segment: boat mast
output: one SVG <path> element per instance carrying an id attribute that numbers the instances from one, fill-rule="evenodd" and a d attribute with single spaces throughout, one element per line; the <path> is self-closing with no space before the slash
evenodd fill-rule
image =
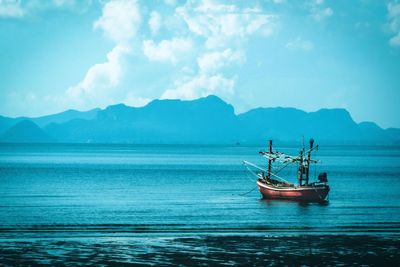
<path id="1" fill-rule="evenodd" d="M 269 151 L 270 155 L 268 159 L 268 170 L 267 177 L 269 181 L 271 177 L 271 163 L 272 147 L 272 140 L 269 140 Z"/>
<path id="2" fill-rule="evenodd" d="M 314 139 L 311 138 L 309 142 L 310 142 L 310 148 L 308 152 L 307 159 L 306 176 L 306 183 L 304 184 L 308 185 L 309 181 L 309 174 L 310 164 L 311 156 L 311 152 L 313 149 Z"/>
<path id="3" fill-rule="evenodd" d="M 303 156 L 304 150 L 303 148 L 300 152 L 299 159 L 299 163 L 298 176 L 298 180 L 299 186 L 302 186 L 303 174 Z"/>

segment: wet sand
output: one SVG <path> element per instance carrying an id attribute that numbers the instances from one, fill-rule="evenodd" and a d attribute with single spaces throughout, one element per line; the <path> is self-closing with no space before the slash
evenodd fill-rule
<path id="1" fill-rule="evenodd" d="M 285 236 L 208 236 L 172 237 L 160 237 L 118 238 L 106 237 L 81 240 L 73 239 L 58 240 L 52 239 L 38 240 L 8 240 L 0 242 L 0 265 L 13 266 L 45 265 L 52 266 L 101 265 L 113 266 L 146 265 L 222 266 L 231 265 L 278 266 L 284 265 L 295 266 L 336 266 L 340 265 L 399 266 L 400 262 L 400 238 L 396 235 L 307 235 Z"/>

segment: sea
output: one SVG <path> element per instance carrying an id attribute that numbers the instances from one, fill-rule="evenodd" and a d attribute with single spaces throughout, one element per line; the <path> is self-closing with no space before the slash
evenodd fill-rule
<path id="1" fill-rule="evenodd" d="M 33 265 L 103 265 L 125 266 L 134 265 L 201 265 L 206 266 L 247 265 L 258 266 L 364 264 L 369 265 L 400 264 L 400 146 L 322 146 L 312 155 L 320 161 L 310 169 L 310 179 L 314 180 L 320 172 L 327 172 L 331 190 L 327 203 L 306 203 L 278 200 L 263 200 L 256 186 L 256 176 L 243 165 L 243 159 L 264 167 L 268 162 L 257 153 L 267 148 L 260 146 L 149 145 L 83 144 L 0 144 L 0 266 Z M 284 166 L 276 163 L 275 171 L 289 182 L 296 182 L 296 166 Z M 276 146 L 280 152 L 297 155 L 300 147 Z"/>

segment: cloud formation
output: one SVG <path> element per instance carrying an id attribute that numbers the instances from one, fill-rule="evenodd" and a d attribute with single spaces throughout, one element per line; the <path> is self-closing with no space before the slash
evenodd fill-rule
<path id="1" fill-rule="evenodd" d="M 76 98 L 95 97 L 104 94 L 110 88 L 114 87 L 118 85 L 122 75 L 123 71 L 122 62 L 121 62 L 124 55 L 130 52 L 129 47 L 119 44 L 112 49 L 107 55 L 107 61 L 103 63 L 96 64 L 89 68 L 84 78 L 81 82 L 74 86 L 70 87 L 67 91 L 67 95 Z"/>
<path id="2" fill-rule="evenodd" d="M 330 7 L 325 6 L 324 0 L 311 0 L 310 5 L 310 13 L 313 18 L 317 21 L 321 21 L 327 18 L 332 16 L 333 14 L 334 13 L 332 8 Z"/>
<path id="3" fill-rule="evenodd" d="M 85 11 L 91 5 L 91 0 L 44 0 L 40 1 L 36 0 L 27 1 L 17 0 L 0 0 L 0 18 L 22 18 L 34 14 L 40 13 L 45 11 L 57 9 L 60 10 L 67 10 L 80 13 Z"/>
<path id="4" fill-rule="evenodd" d="M 21 5 L 21 1 L 17 0 L 0 0 L 0 18 L 3 17 L 16 17 L 16 18 L 24 16 L 25 13 Z"/>
<path id="5" fill-rule="evenodd" d="M 138 29 L 141 21 L 141 17 L 140 13 L 139 8 L 135 0 L 116 0 L 106 3 L 103 8 L 102 15 L 98 20 L 94 22 L 94 29 L 102 29 L 105 35 L 111 39 L 118 43 L 123 42 L 129 40 L 136 35 Z"/>
<path id="6" fill-rule="evenodd" d="M 314 49 L 314 45 L 311 41 L 305 40 L 304 41 L 301 37 L 297 37 L 297 38 L 286 43 L 286 48 L 290 49 L 291 50 L 299 50 L 310 51 Z"/>
<path id="7" fill-rule="evenodd" d="M 112 96 L 112 89 L 119 85 L 123 72 L 123 58 L 132 51 L 132 40 L 136 35 L 141 23 L 141 14 L 136 0 L 114 0 L 105 4 L 102 10 L 102 16 L 93 23 L 93 28 L 102 30 L 105 36 L 112 40 L 116 43 L 115 47 L 108 53 L 106 62 L 96 64 L 90 67 L 82 81 L 66 90 L 66 95 L 79 103 L 83 104 L 87 101 L 94 102 L 95 98 L 103 105 L 107 104 L 104 100 L 109 101 Z"/>
<path id="8" fill-rule="evenodd" d="M 197 60 L 198 65 L 200 73 L 206 74 L 207 73 L 213 73 L 226 66 L 228 66 L 234 63 L 240 63 L 245 61 L 245 56 L 243 51 L 234 51 L 228 47 L 226 50 L 220 51 L 207 52 L 201 55 Z"/>
<path id="9" fill-rule="evenodd" d="M 103 106 L 119 101 L 140 105 L 150 100 L 145 96 L 143 87 L 135 87 L 131 84 L 122 84 L 128 73 L 135 78 L 133 61 L 147 59 L 146 68 L 152 70 L 151 66 L 160 62 L 171 64 L 174 74 L 169 77 L 158 77 L 165 81 L 153 97 L 192 99 L 210 94 L 217 94 L 223 98 L 233 95 L 237 76 L 226 71 L 245 63 L 246 59 L 247 42 L 255 35 L 266 37 L 274 33 L 277 16 L 268 14 L 259 6 L 250 7 L 246 5 L 228 4 L 211 0 L 178 2 L 169 0 L 164 2 L 165 6 L 145 7 L 141 9 L 137 0 L 113 0 L 101 2 L 101 16 L 93 22 L 93 30 L 101 32 L 105 37 L 113 42 L 115 46 L 107 53 L 105 61 L 94 64 L 88 69 L 81 80 L 67 88 L 62 96 L 48 96 L 55 101 L 64 102 L 70 107 L 87 109 L 96 106 Z M 16 0 L 0 0 L 0 16 L 8 15 L 16 17 L 51 8 L 56 9 L 73 9 L 91 2 L 89 1 L 65 0 L 37 1 L 26 3 Z M 129 81 L 135 83 L 134 78 L 129 78 Z M 142 23 L 144 17 L 148 23 Z"/>
<path id="10" fill-rule="evenodd" d="M 245 38 L 258 31 L 266 35 L 272 34 L 273 28 L 273 21 L 275 16 L 265 14 L 258 8 L 247 8 L 241 9 L 234 5 L 219 4 L 209 0 L 205 0 L 196 5 L 194 1 L 189 1 L 184 5 L 176 9 L 176 15 L 183 19 L 192 33 L 206 38 L 206 47 L 210 49 L 221 47 L 234 38 Z"/>
<path id="11" fill-rule="evenodd" d="M 3 101 L 0 110 L 3 115 L 39 115 L 61 111 L 67 108 L 88 109 L 118 103 L 141 105 L 154 98 L 194 98 L 213 93 L 234 104 L 240 112 L 255 106 L 266 105 L 287 105 L 309 110 L 323 106 L 340 106 L 345 103 L 359 107 L 358 119 L 379 118 L 369 106 L 374 107 L 388 126 L 398 125 L 398 97 L 398 80 L 400 36 L 400 4 L 399 0 L 342 2 L 317 0 L 296 1 L 278 0 L 231 1 L 217 0 L 163 0 L 159 1 L 107 0 L 0 0 L 1 39 L 0 44 L 0 97 Z M 304 95 L 316 95 L 320 100 L 316 102 Z M 335 92 L 354 92 L 342 95 Z M 107 46 L 109 51 L 100 52 Z M 372 50 L 375 56 L 368 57 Z"/>
<path id="12" fill-rule="evenodd" d="M 157 44 L 152 40 L 147 40 L 143 41 L 143 50 L 145 55 L 149 60 L 154 61 L 168 61 L 172 63 L 172 64 L 176 64 L 180 56 L 190 51 L 193 45 L 192 41 L 190 39 L 178 38 L 174 38 L 170 40 L 163 40 Z"/>
<path id="13" fill-rule="evenodd" d="M 157 34 L 161 26 L 161 14 L 156 11 L 152 11 L 150 17 L 149 22 L 149 26 L 152 34 L 155 35 Z"/>
<path id="14" fill-rule="evenodd" d="M 398 3 L 392 2 L 394 3 L 390 3 L 387 5 L 388 15 L 388 23 L 390 31 L 395 34 L 389 41 L 389 45 L 396 47 L 396 46 L 400 46 L 400 3 Z"/>
<path id="15" fill-rule="evenodd" d="M 169 98 L 192 99 L 212 94 L 217 94 L 221 97 L 228 98 L 233 95 L 236 77 L 227 77 L 224 70 L 233 66 L 246 62 L 246 46 L 248 39 L 257 34 L 265 37 L 271 35 L 275 28 L 275 21 L 278 17 L 267 14 L 257 7 L 249 8 L 240 8 L 233 4 L 223 4 L 209 0 L 205 0 L 200 2 L 193 1 L 189 1 L 183 5 L 176 8 L 174 16 L 181 19 L 184 23 L 189 34 L 194 38 L 199 38 L 203 41 L 196 58 L 196 62 L 197 73 L 193 73 L 175 81 L 172 88 L 168 89 L 162 94 L 162 98 Z"/>
<path id="16" fill-rule="evenodd" d="M 174 89 L 168 89 L 162 94 L 161 99 L 193 99 L 207 96 L 211 94 L 223 96 L 231 95 L 234 91 L 234 87 L 235 83 L 233 79 L 229 79 L 219 74 L 210 76 L 201 74 L 201 75 L 185 80 L 181 81 L 177 81 Z"/>

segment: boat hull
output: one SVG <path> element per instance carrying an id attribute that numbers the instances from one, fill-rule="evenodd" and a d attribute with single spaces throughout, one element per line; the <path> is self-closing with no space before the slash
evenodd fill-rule
<path id="1" fill-rule="evenodd" d="M 265 199 L 283 199 L 299 201 L 314 202 L 318 202 L 325 201 L 330 189 L 328 185 L 307 186 L 297 187 L 276 187 L 272 185 L 267 184 L 259 180 L 257 182 L 260 192 Z"/>

